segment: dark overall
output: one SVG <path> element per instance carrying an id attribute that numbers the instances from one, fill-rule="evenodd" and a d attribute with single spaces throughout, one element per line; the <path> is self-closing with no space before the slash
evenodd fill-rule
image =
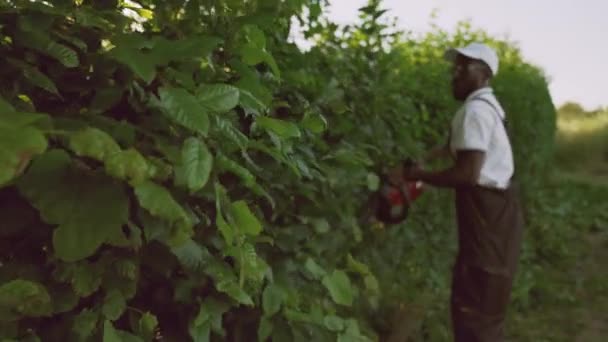
<path id="1" fill-rule="evenodd" d="M 504 340 L 504 322 L 519 257 L 523 227 L 523 218 L 517 185 L 512 179 L 509 187 L 504 190 L 475 186 L 460 187 L 456 189 L 456 205 L 458 229 L 459 249 L 453 272 L 451 300 L 451 311 L 455 342 L 500 342 Z M 477 98 L 493 106 L 488 100 Z"/>

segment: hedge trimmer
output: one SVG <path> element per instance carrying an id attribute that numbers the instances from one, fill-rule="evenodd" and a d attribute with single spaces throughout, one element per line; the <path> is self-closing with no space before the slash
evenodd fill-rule
<path id="1" fill-rule="evenodd" d="M 397 185 L 390 182 L 388 176 L 383 173 L 380 177 L 380 183 L 377 191 L 372 193 L 366 205 L 364 220 L 370 223 L 380 223 L 386 225 L 393 225 L 403 222 L 408 217 L 409 209 L 412 204 L 423 192 L 423 183 L 419 181 L 404 181 Z M 403 168 L 410 168 L 415 163 L 410 159 L 403 161 Z"/>

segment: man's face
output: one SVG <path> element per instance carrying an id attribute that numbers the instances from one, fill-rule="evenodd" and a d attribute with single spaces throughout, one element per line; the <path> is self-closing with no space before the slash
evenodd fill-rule
<path id="1" fill-rule="evenodd" d="M 458 55 L 454 61 L 452 73 L 452 92 L 455 99 L 463 102 L 469 94 L 478 88 L 482 80 L 483 76 L 475 66 L 471 64 L 475 62 L 471 59 L 461 55 Z"/>

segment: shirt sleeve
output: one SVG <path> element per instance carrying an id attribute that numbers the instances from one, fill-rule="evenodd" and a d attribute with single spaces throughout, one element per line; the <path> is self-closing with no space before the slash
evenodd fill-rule
<path id="1" fill-rule="evenodd" d="M 487 151 L 489 147 L 494 122 L 492 116 L 487 113 L 476 106 L 467 106 L 464 114 L 459 121 L 455 122 L 454 128 L 452 134 L 452 144 L 454 150 L 472 150 Z"/>

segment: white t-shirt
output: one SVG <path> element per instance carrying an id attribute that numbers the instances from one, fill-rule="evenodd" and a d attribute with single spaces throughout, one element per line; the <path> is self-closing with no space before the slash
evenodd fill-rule
<path id="1" fill-rule="evenodd" d="M 507 188 L 514 169 L 512 150 L 507 133 L 502 123 L 505 113 L 495 97 L 490 87 L 485 87 L 474 92 L 468 96 L 463 105 L 456 113 L 452 120 L 451 126 L 450 149 L 454 157 L 457 150 L 477 150 L 485 152 L 485 159 L 481 168 L 478 184 L 484 186 L 503 189 Z M 475 99 L 482 98 L 492 103 L 494 107 L 482 100 Z"/>

